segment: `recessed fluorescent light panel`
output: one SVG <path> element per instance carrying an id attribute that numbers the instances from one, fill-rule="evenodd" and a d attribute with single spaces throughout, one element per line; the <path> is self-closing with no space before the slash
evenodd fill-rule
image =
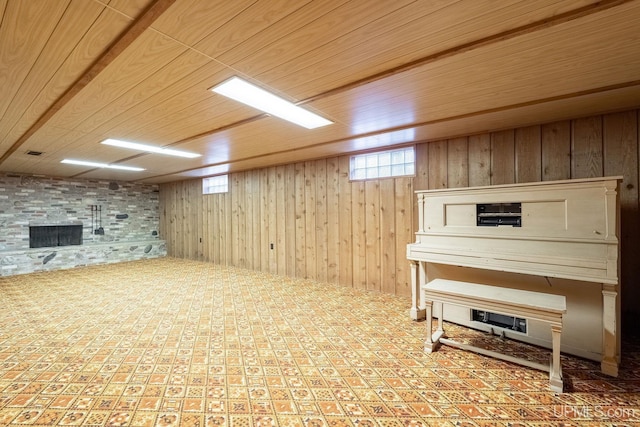
<path id="1" fill-rule="evenodd" d="M 200 157 L 200 154 L 178 150 L 171 149 L 125 141 L 113 139 L 107 139 L 103 141 L 102 140 L 102 144 L 124 148 L 142 151 L 147 152 L 180 157 L 189 158 L 193 158 Z"/>
<path id="2" fill-rule="evenodd" d="M 131 171 L 141 171 L 145 170 L 144 168 L 125 166 L 110 164 L 101 163 L 86 161 L 70 159 L 65 159 L 61 161 L 61 163 L 77 165 L 93 167 L 98 168 L 104 168 L 124 170 Z"/>
<path id="3" fill-rule="evenodd" d="M 265 112 L 271 115 L 276 116 L 309 129 L 312 129 L 334 123 L 273 94 L 238 77 L 234 77 L 214 87 L 213 86 L 212 91 L 230 98 Z"/>

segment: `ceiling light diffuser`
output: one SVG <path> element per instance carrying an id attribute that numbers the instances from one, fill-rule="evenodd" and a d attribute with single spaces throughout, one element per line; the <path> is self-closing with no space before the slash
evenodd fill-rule
<path id="1" fill-rule="evenodd" d="M 62 159 L 61 163 L 77 165 L 88 166 L 98 168 L 104 168 L 124 170 L 131 171 L 141 171 L 146 170 L 143 168 L 135 167 L 118 165 L 114 164 L 109 164 L 94 162 L 78 160 L 70 159 Z"/>
<path id="2" fill-rule="evenodd" d="M 212 91 L 230 98 L 265 112 L 271 115 L 276 116 L 309 129 L 313 129 L 319 127 L 334 123 L 333 122 L 298 106 L 238 77 L 234 77 L 214 87 L 213 86 Z"/>
<path id="3" fill-rule="evenodd" d="M 147 152 L 180 157 L 190 158 L 194 158 L 202 156 L 200 154 L 178 150 L 149 145 L 114 139 L 107 139 L 101 142 L 102 144 L 124 148 L 142 151 Z"/>

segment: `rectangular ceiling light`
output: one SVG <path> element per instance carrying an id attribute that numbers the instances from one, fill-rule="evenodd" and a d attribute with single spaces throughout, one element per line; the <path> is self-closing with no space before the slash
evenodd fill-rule
<path id="1" fill-rule="evenodd" d="M 214 87 L 213 86 L 212 91 L 230 98 L 265 112 L 271 115 L 276 116 L 309 129 L 313 129 L 319 127 L 334 123 L 333 122 L 298 106 L 271 93 L 238 77 L 234 77 Z"/>
<path id="2" fill-rule="evenodd" d="M 113 164 L 109 164 L 78 160 L 70 159 L 62 159 L 61 163 L 77 165 L 88 166 L 98 168 L 104 168 L 124 170 L 131 171 L 141 171 L 145 170 L 144 168 L 125 166 Z"/>
<path id="3" fill-rule="evenodd" d="M 160 147 L 137 143 L 113 139 L 107 139 L 101 142 L 102 144 L 124 148 L 142 151 L 147 152 L 180 157 L 190 158 L 194 158 L 202 156 L 200 154 L 178 150 Z"/>

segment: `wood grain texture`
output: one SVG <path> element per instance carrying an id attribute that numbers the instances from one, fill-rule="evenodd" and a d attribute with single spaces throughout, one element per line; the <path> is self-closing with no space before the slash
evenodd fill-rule
<path id="1" fill-rule="evenodd" d="M 316 204 L 317 197 L 316 182 L 316 163 L 312 161 L 304 162 L 305 198 L 305 226 L 306 230 L 305 241 L 305 256 L 306 267 L 305 278 L 315 278 L 317 274 L 317 265 L 316 260 L 318 255 L 317 248 L 317 239 L 316 216 L 317 207 Z"/>
<path id="2" fill-rule="evenodd" d="M 338 282 L 343 285 L 350 287 L 354 285 L 354 265 L 352 261 L 353 253 L 353 241 L 352 212 L 353 208 L 352 189 L 352 184 L 349 178 L 349 170 L 350 160 L 348 156 L 341 156 L 338 160 L 338 180 L 339 192 L 338 196 L 339 218 L 339 252 L 340 256 L 339 265 L 339 277 Z"/>
<path id="3" fill-rule="evenodd" d="M 365 227 L 364 231 L 365 241 L 366 289 L 377 291 L 381 291 L 381 263 L 380 258 L 382 249 L 380 245 L 381 240 L 380 223 L 380 217 L 381 213 L 380 206 L 380 180 L 367 180 L 365 183 L 365 214 L 364 223 Z"/>
<path id="4" fill-rule="evenodd" d="M 514 130 L 497 131 L 491 134 L 491 185 L 507 184 L 515 183 L 515 141 Z"/>
<path id="5" fill-rule="evenodd" d="M 284 235 L 286 264 L 286 275 L 292 277 L 296 277 L 296 197 L 295 176 L 296 172 L 294 164 L 287 164 L 285 168 L 284 186 L 285 208 L 284 218 L 285 224 L 283 231 Z"/>
<path id="6" fill-rule="evenodd" d="M 603 152 L 602 129 L 602 116 L 594 116 L 596 117 L 581 118 L 572 121 L 571 178 L 585 178 L 602 176 L 603 172 Z"/>
<path id="7" fill-rule="evenodd" d="M 361 181 L 355 181 L 352 185 L 352 207 L 351 211 L 352 217 L 351 221 L 352 227 L 352 249 L 353 271 L 353 287 L 361 289 L 367 289 L 366 242 L 366 213 L 365 182 Z"/>
<path id="8" fill-rule="evenodd" d="M 447 144 L 448 148 L 447 157 L 447 188 L 468 187 L 469 185 L 469 158 L 468 139 L 464 137 L 450 140 L 449 139 Z"/>
<path id="9" fill-rule="evenodd" d="M 195 237 L 206 235 L 203 257 L 217 263 L 243 266 L 247 257 L 254 257 L 254 241 L 248 238 L 251 233 L 275 239 L 277 249 L 273 250 L 273 266 L 254 260 L 254 269 L 273 270 L 280 274 L 326 281 L 346 286 L 410 296 L 409 264 L 406 259 L 406 245 L 415 239 L 415 186 L 435 182 L 441 186 L 450 182 L 461 183 L 459 177 L 469 174 L 468 186 L 489 185 L 491 161 L 510 165 L 497 173 L 506 176 L 521 179 L 553 180 L 566 179 L 571 172 L 571 160 L 588 153 L 589 163 L 574 169 L 604 175 L 622 175 L 624 180 L 620 193 L 622 212 L 622 303 L 628 319 L 637 309 L 638 292 L 634 279 L 640 273 L 633 256 L 640 252 L 639 196 L 640 178 L 638 171 L 640 160 L 638 118 L 640 111 L 632 110 L 603 116 L 554 122 L 532 127 L 468 136 L 465 150 L 464 138 L 416 145 L 417 168 L 415 177 L 354 181 L 349 180 L 349 155 L 272 167 L 249 172 L 231 174 L 229 194 L 200 196 L 200 179 L 161 185 L 161 236 L 167 240 L 169 255 L 181 257 L 198 257 L 198 249 L 194 250 Z M 468 157 L 467 171 L 460 170 L 460 162 L 454 159 Z M 538 166 L 522 168 L 517 166 L 526 161 Z M 253 207 L 249 216 L 249 206 L 260 199 L 260 208 Z M 572 128 L 577 131 L 579 138 L 572 137 Z M 202 224 L 186 225 L 191 219 Z M 246 183 L 257 179 L 260 185 Z M 501 150 L 498 156 L 492 150 Z M 252 222 L 250 234 L 248 220 Z"/>
<path id="10" fill-rule="evenodd" d="M 413 208 L 416 204 L 414 198 L 412 178 L 397 178 L 395 181 L 395 188 L 393 196 L 395 203 L 394 211 L 395 223 L 395 229 L 396 279 L 394 294 L 407 296 L 411 296 L 410 265 L 406 262 L 406 245 L 415 240 L 414 232 L 417 228 L 412 227 L 415 221 L 412 217 L 414 211 Z M 385 239 L 380 243 L 383 245 L 390 244 Z"/>
<path id="11" fill-rule="evenodd" d="M 622 225 L 620 238 L 622 250 L 621 276 L 623 281 L 621 298 L 623 311 L 633 312 L 633 301 L 640 301 L 640 286 L 632 279 L 640 276 L 640 263 L 630 261 L 631 253 L 637 254 L 640 249 L 640 229 L 639 198 L 640 178 L 639 174 L 640 164 L 639 153 L 640 111 L 628 111 L 603 116 L 603 170 L 605 176 L 622 176 L 623 180 L 620 186 L 620 220 Z"/>
<path id="12" fill-rule="evenodd" d="M 296 163 L 294 176 L 295 180 L 294 184 L 295 198 L 295 234 L 293 238 L 295 241 L 295 277 L 306 277 L 306 259 L 305 255 L 306 245 L 306 239 L 307 233 L 313 233 L 313 230 L 307 230 L 306 226 L 307 222 L 306 218 L 307 214 L 305 207 L 305 170 L 304 163 Z"/>
<path id="13" fill-rule="evenodd" d="M 396 241 L 396 217 L 397 213 L 395 204 L 396 200 L 396 179 L 384 179 L 379 181 L 379 219 L 380 229 L 376 245 L 379 249 L 380 273 L 379 271 L 380 283 L 379 290 L 385 293 L 396 294 L 397 270 L 397 261 L 398 257 L 396 256 L 397 246 L 391 243 Z M 389 242 L 385 246 L 381 242 Z"/>
<path id="14" fill-rule="evenodd" d="M 537 182 L 541 181 L 541 133 L 540 126 L 531 126 L 528 127 L 516 129 L 515 134 L 515 153 L 516 183 Z"/>
<path id="15" fill-rule="evenodd" d="M 469 186 L 483 186 L 490 185 L 491 181 L 491 141 L 490 134 L 481 134 L 479 135 L 474 135 L 469 137 L 469 152 L 468 156 L 469 162 Z"/>
<path id="16" fill-rule="evenodd" d="M 319 281 L 328 282 L 328 218 L 327 199 L 328 195 L 327 190 L 327 179 L 326 160 L 322 159 L 315 161 L 316 169 L 315 177 L 316 211 L 315 225 L 316 243 L 315 247 L 316 257 L 316 274 L 312 277 L 317 277 Z"/>
<path id="17" fill-rule="evenodd" d="M 12 145 L 0 158 L 0 164 L 19 148 L 33 135 L 44 126 L 64 107 L 71 103 L 74 98 L 97 77 L 145 32 L 157 18 L 173 4 L 176 0 L 155 0 L 143 13 L 130 27 L 115 40 L 104 53 L 97 58 L 88 70 L 60 95 Z M 28 4 L 47 4 L 46 2 L 38 3 L 28 2 Z M 36 35 L 40 31 L 31 31 Z"/>
<path id="18" fill-rule="evenodd" d="M 447 168 L 448 164 L 447 156 L 448 152 L 447 147 L 447 140 L 433 142 L 428 144 L 428 181 L 429 189 L 447 188 L 448 186 L 447 182 L 448 174 Z"/>
<path id="19" fill-rule="evenodd" d="M 569 120 L 545 124 L 541 126 L 541 152 L 542 158 L 541 162 L 542 170 L 542 180 L 547 181 L 571 179 L 571 123 Z"/>
<path id="20" fill-rule="evenodd" d="M 327 187 L 327 217 L 326 221 L 327 225 L 327 281 L 330 283 L 339 283 L 340 267 L 341 262 L 340 256 L 340 180 L 339 157 L 328 158 L 326 163 Z"/>

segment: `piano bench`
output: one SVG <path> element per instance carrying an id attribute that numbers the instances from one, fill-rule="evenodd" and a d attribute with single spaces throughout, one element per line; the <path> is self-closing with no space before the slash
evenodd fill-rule
<path id="1" fill-rule="evenodd" d="M 562 393 L 563 387 L 560 358 L 560 350 L 563 314 L 566 313 L 566 301 L 565 296 L 523 290 L 443 279 L 436 279 L 420 286 L 425 300 L 427 337 L 424 344 L 425 351 L 430 353 L 436 350 L 439 343 L 445 344 L 541 370 L 550 372 L 550 387 L 552 391 Z M 552 354 L 549 366 L 526 360 L 444 338 L 444 332 L 442 318 L 442 310 L 445 303 L 540 321 L 550 324 L 552 335 Z M 433 303 L 439 304 L 440 315 L 436 332 L 432 332 Z"/>

